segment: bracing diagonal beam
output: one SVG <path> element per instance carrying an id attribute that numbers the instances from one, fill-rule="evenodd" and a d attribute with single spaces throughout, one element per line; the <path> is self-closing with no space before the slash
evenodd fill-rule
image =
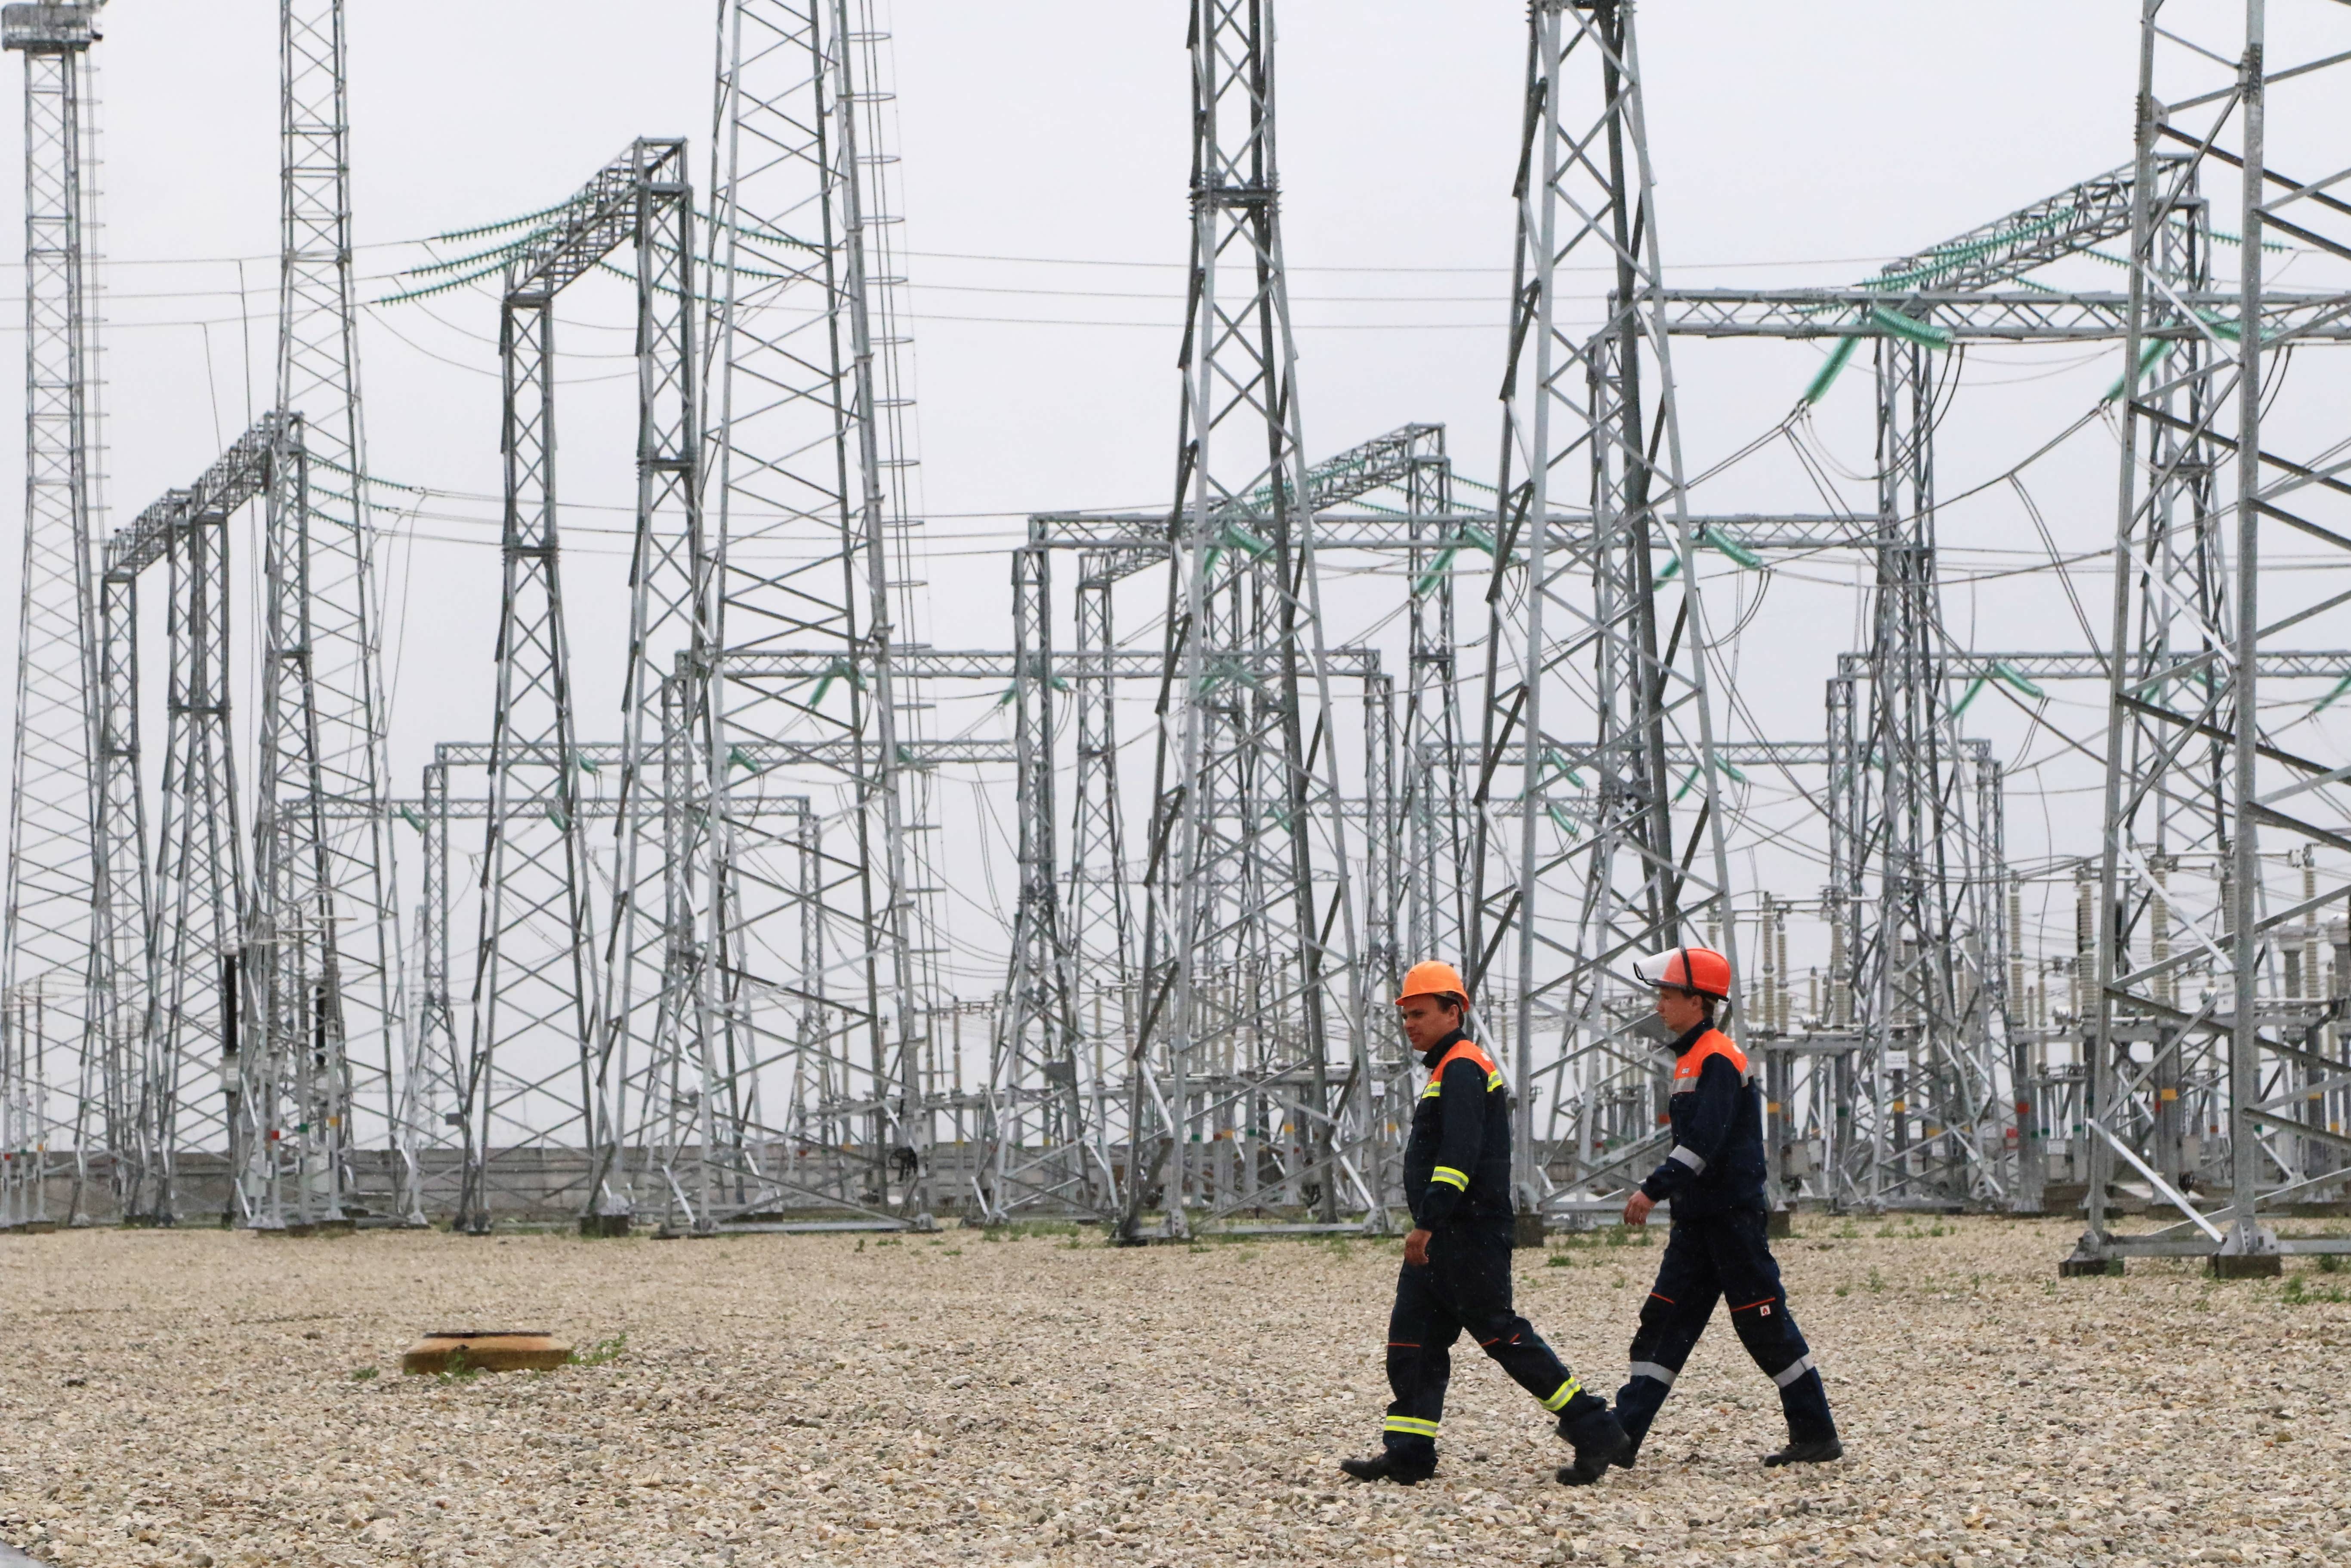
<path id="1" fill-rule="evenodd" d="M 2137 168 L 2136 162 L 2089 179 L 1954 237 L 1885 265 L 1864 287 L 1896 294 L 1929 290 L 1978 291 L 2016 279 L 2043 266 L 2131 233 Z M 2177 153 L 2158 156 L 2149 172 L 2159 184 L 2174 174 L 2185 160 Z M 2160 211 L 2169 198 L 2158 195 L 2155 205 Z"/>

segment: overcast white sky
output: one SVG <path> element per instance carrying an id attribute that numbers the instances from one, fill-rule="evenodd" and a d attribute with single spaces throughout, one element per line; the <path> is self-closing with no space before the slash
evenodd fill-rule
<path id="1" fill-rule="evenodd" d="M 935 544 L 932 641 L 1005 646 L 1006 541 L 1031 509 L 1163 503 L 1172 473 L 1187 163 L 1186 7 L 1176 0 L 897 0 L 895 34 L 924 489 Z M 1665 257 L 1679 283 L 1834 284 L 2128 159 L 2137 8 L 2116 0 L 1984 0 L 1961 9 L 1908 0 L 1814 0 L 1802 6 L 1655 0 L 1640 21 Z M 1280 0 L 1281 157 L 1308 446 L 1321 454 L 1409 421 L 1443 421 L 1465 471 L 1492 474 L 1525 24 L 1519 0 Z M 197 472 L 269 397 L 277 235 L 277 6 L 265 0 L 115 0 L 102 43 L 110 306 L 109 433 L 114 520 Z M 710 0 L 351 0 L 350 110 L 363 298 L 392 292 L 385 273 L 422 254 L 404 241 L 548 205 L 638 134 L 689 134 L 705 169 L 713 50 Z M 396 624 L 395 787 L 406 793 L 433 740 L 486 736 L 497 574 L 493 502 L 434 500 L 386 552 Z M 372 467 L 384 477 L 486 497 L 497 490 L 495 298 L 465 292 L 371 311 L 361 331 Z M 624 360 L 580 358 L 561 420 L 569 595 L 587 737 L 611 733 L 622 607 L 613 558 L 630 499 L 631 386 Z M 2004 467 L 2078 414 L 2115 375 L 2109 355 L 2012 350 L 1980 353 L 1940 450 L 1947 492 Z M 1859 634 L 1843 567 L 1781 578 L 1741 645 L 1742 693 L 1766 726 L 1795 738 L 1820 735 L 1821 678 Z M 1687 447 L 1701 467 L 1778 421 L 1819 360 L 1810 346 L 1687 345 L 1681 364 Z M 2111 528 L 2114 458 L 2104 440 L 2038 475 L 2034 498 L 2068 548 L 2093 548 Z M 1988 643 L 2080 645 L 2062 598 L 1961 590 L 1949 605 Z M 1709 510 L 1817 506 L 1792 464 L 1763 465 L 1700 496 Z M 2037 550 L 2022 510 L 2004 496 L 1945 521 L 1946 543 Z M 1855 374 L 1821 415 L 1822 439 L 1857 472 L 1868 465 L 1865 378 Z M 583 284 L 569 346 L 613 355 L 618 292 Z M 1394 582 L 1333 602 L 1368 622 L 1395 601 Z M 1790 868 L 1781 891 L 1810 894 L 1819 873 Z"/>

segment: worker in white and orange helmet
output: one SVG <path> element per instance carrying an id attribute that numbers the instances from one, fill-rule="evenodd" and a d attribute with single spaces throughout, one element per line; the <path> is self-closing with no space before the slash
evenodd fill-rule
<path id="1" fill-rule="evenodd" d="M 1630 1226 L 1644 1225 L 1656 1203 L 1671 1203 L 1670 1239 L 1632 1342 L 1628 1379 L 1617 1395 L 1615 1413 L 1636 1451 L 1720 1298 L 1728 1301 L 1733 1327 L 1753 1361 L 1778 1385 L 1790 1439 L 1784 1448 L 1762 1459 L 1766 1466 L 1823 1462 L 1843 1457 L 1819 1371 L 1788 1307 L 1780 1272 L 1768 1247 L 1761 1103 L 1746 1057 L 1717 1023 L 1717 1010 L 1731 996 L 1731 968 L 1724 955 L 1706 947 L 1678 947 L 1636 961 L 1635 973 L 1656 989 L 1656 1012 L 1671 1035 L 1675 1063 L 1668 1108 L 1673 1142 L 1664 1160 L 1627 1201 L 1623 1218 Z"/>
<path id="2" fill-rule="evenodd" d="M 1558 1434 L 1573 1447 L 1581 1470 L 1596 1480 L 1612 1462 L 1630 1459 L 1630 1444 L 1603 1399 L 1583 1387 L 1512 1304 L 1510 1253 L 1513 1240 L 1509 1097 L 1500 1069 L 1468 1032 L 1468 988 L 1451 965 L 1426 961 L 1409 969 L 1397 1001 L 1402 1029 L 1430 1074 L 1416 1105 L 1403 1163 L 1405 1196 L 1413 1217 L 1389 1324 L 1386 1366 L 1392 1392 L 1378 1456 L 1342 1461 L 1342 1469 L 1357 1479 L 1413 1484 L 1433 1474 L 1452 1347 L 1464 1331 L 1556 1419 Z"/>

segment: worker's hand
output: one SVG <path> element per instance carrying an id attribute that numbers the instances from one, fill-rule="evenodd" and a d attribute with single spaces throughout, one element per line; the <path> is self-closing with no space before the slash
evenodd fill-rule
<path id="1" fill-rule="evenodd" d="M 1655 1205 L 1655 1201 L 1636 1188 L 1628 1200 L 1623 1214 L 1624 1224 L 1630 1227 L 1644 1227 Z"/>
<path id="2" fill-rule="evenodd" d="M 1425 1267 L 1428 1262 L 1427 1249 L 1433 1234 L 1426 1228 L 1416 1228 L 1409 1232 L 1405 1240 L 1405 1260 L 1409 1266 Z"/>

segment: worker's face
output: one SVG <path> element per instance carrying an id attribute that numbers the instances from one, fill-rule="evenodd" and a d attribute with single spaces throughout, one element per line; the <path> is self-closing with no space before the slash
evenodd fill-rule
<path id="1" fill-rule="evenodd" d="M 1661 1021 L 1677 1036 L 1703 1023 L 1706 1017 L 1706 1006 L 1703 998 L 1693 993 L 1672 988 L 1660 988 L 1656 994 L 1656 1011 Z"/>
<path id="2" fill-rule="evenodd" d="M 1406 1038 L 1416 1051 L 1426 1051 L 1460 1026 L 1461 1012 L 1433 996 L 1422 995 L 1406 998 L 1399 1004 L 1399 1014 Z"/>

